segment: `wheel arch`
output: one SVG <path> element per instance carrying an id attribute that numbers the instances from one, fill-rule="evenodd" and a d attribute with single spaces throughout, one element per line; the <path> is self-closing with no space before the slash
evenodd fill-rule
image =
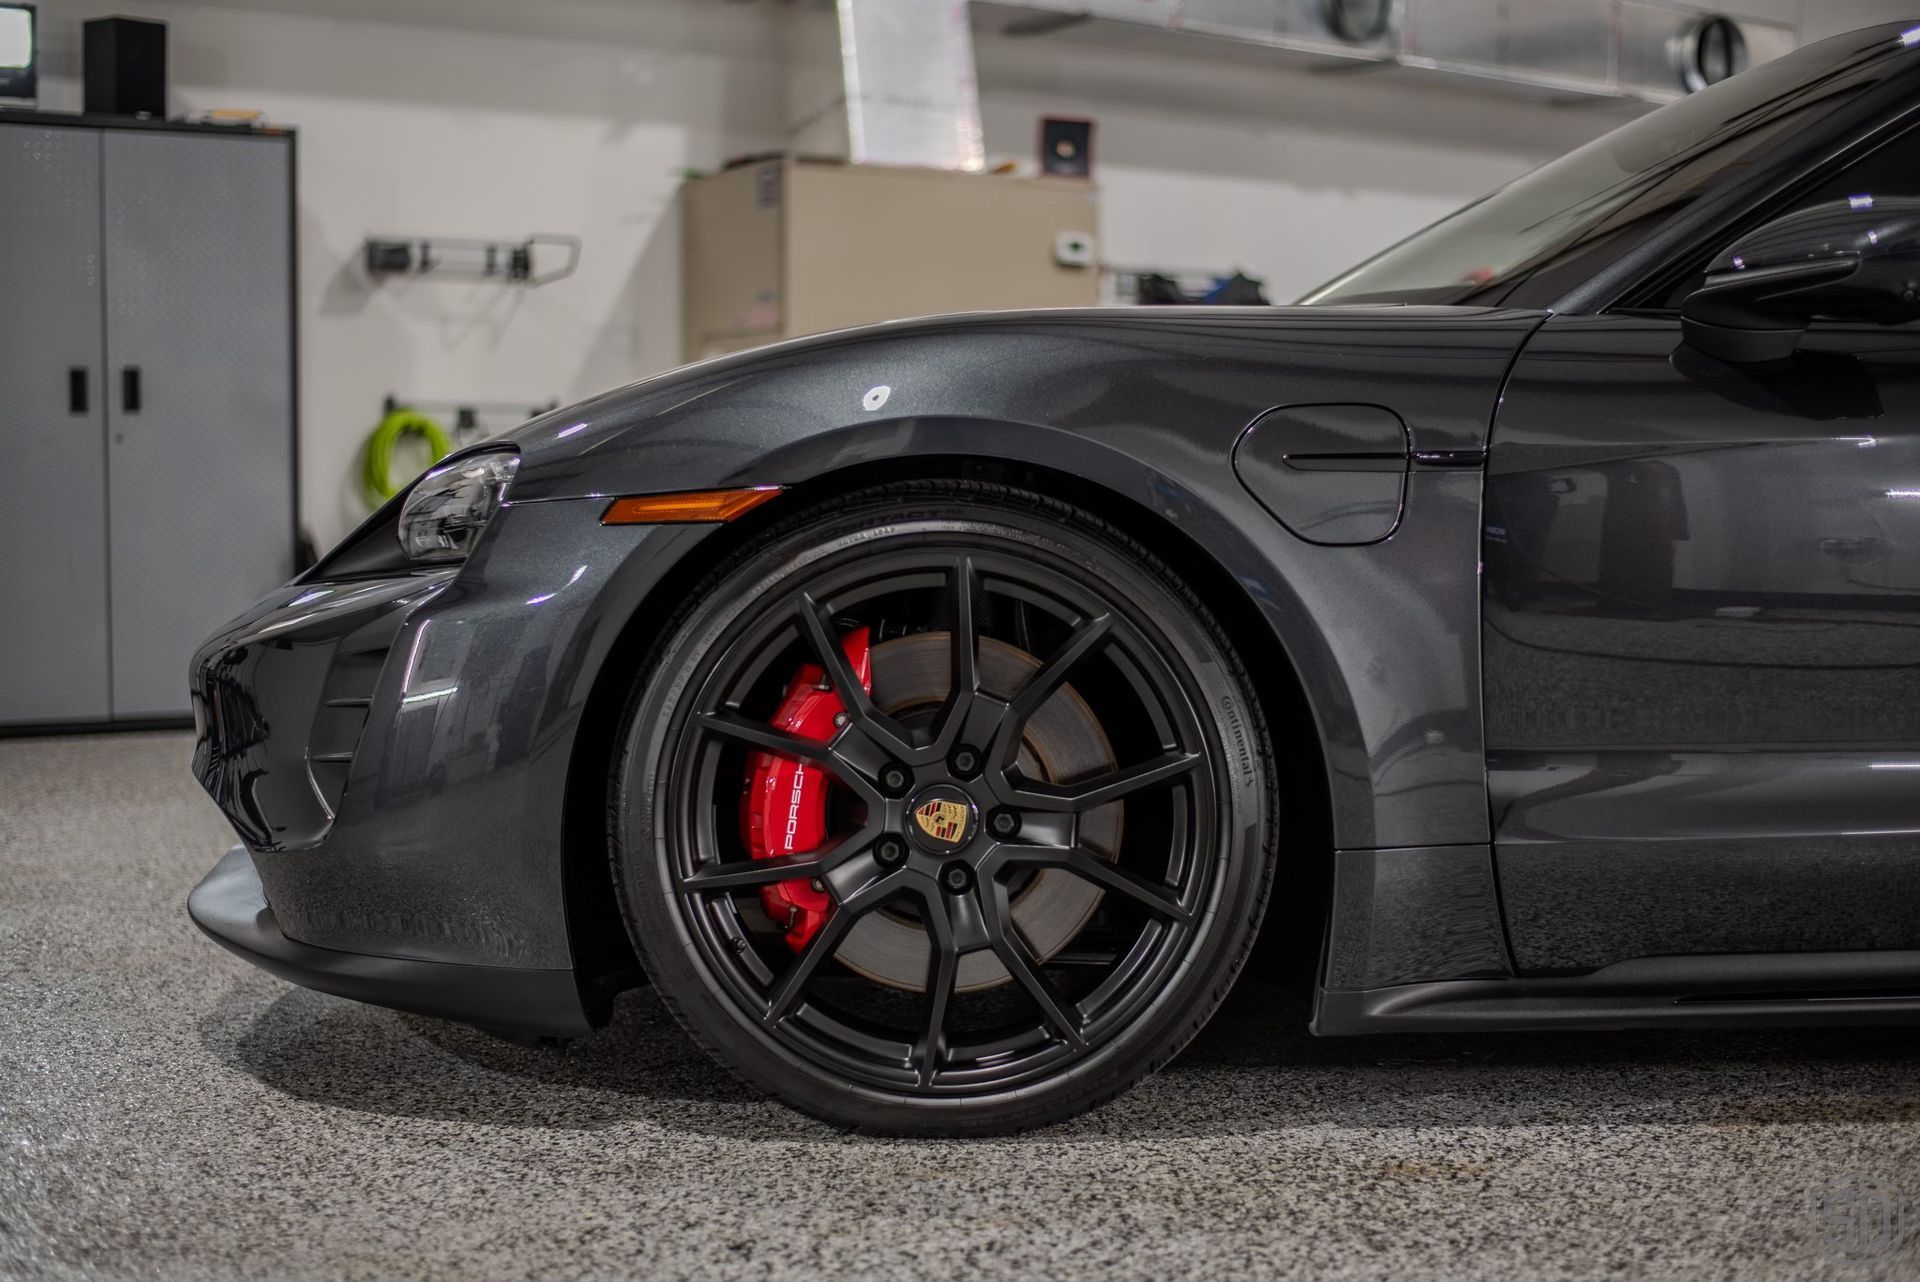
<path id="1" fill-rule="evenodd" d="M 1171 518 L 1107 484 L 1042 463 L 973 454 L 931 453 L 887 457 L 824 467 L 733 524 L 717 528 L 668 571 L 628 615 L 592 683 L 568 768 L 562 848 L 569 939 L 588 1009 L 602 1020 L 611 997 L 639 973 L 618 907 L 607 850 L 608 804 L 618 725 L 630 688 L 658 640 L 657 623 L 726 557 L 802 508 L 883 483 L 918 480 L 966 479 L 1012 485 L 1081 507 L 1144 544 L 1198 590 L 1245 661 L 1266 727 L 1287 839 L 1281 854 L 1287 875 L 1271 902 L 1248 972 L 1310 985 L 1316 977 L 1332 882 L 1332 795 L 1321 722 L 1291 653 L 1238 577 Z M 1258 657 L 1278 651 L 1287 662 L 1260 662 Z"/>

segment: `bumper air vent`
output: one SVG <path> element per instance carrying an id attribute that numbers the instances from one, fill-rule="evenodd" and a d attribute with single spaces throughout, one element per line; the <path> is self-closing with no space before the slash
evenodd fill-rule
<path id="1" fill-rule="evenodd" d="M 389 652 L 385 647 L 337 653 L 328 671 L 309 737 L 308 767 L 316 790 L 331 812 L 337 813 L 369 710 L 375 687 Z"/>

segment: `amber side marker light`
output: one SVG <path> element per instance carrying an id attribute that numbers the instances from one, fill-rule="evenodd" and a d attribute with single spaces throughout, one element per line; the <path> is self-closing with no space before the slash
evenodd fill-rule
<path id="1" fill-rule="evenodd" d="M 625 497 L 614 500 L 602 515 L 603 525 L 729 522 L 781 493 L 781 486 L 761 486 L 741 489 L 697 491 Z"/>

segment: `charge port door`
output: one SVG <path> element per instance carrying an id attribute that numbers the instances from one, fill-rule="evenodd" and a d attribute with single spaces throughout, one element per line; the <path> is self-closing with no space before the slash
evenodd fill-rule
<path id="1" fill-rule="evenodd" d="M 1234 450 L 1234 469 L 1243 486 L 1290 532 L 1308 542 L 1325 545 L 1362 545 L 1386 540 L 1398 527 L 1404 503 L 1411 445 L 1406 425 L 1393 411 L 1377 405 L 1338 403 L 1285 406 L 1267 411 L 1246 428 Z"/>

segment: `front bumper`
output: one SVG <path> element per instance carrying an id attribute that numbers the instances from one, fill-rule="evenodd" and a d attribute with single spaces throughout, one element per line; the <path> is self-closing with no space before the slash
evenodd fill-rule
<path id="1" fill-rule="evenodd" d="M 257 930 L 209 926 L 223 943 L 295 981 L 326 989 L 380 980 L 367 999 L 523 1032 L 604 1020 L 613 992 L 637 978 L 607 874 L 602 802 L 569 808 L 569 784 L 582 743 L 601 755 L 580 777 L 603 788 L 610 717 L 624 701 L 631 668 L 616 664 L 602 690 L 599 676 L 649 592 L 709 532 L 701 527 L 602 527 L 598 500 L 506 504 L 475 555 L 456 569 L 289 584 L 210 638 L 196 654 L 191 675 L 198 726 L 194 771 L 248 847 L 248 870 L 273 926 L 261 948 Z M 551 1003 L 526 1020 L 516 992 L 542 991 L 565 975 L 577 990 L 564 1017 Z M 574 836 L 568 851 L 568 815 L 592 810 Z M 485 987 L 501 993 L 499 1009 L 476 1007 Z"/>
<path id="2" fill-rule="evenodd" d="M 230 951 L 282 979 L 324 992 L 403 1010 L 416 1011 L 516 1033 L 563 1038 L 579 1037 L 591 1031 L 571 969 L 536 969 L 456 964 L 346 952 L 314 947 L 287 938 L 281 930 L 246 847 L 236 845 L 197 885 L 188 897 L 188 914 L 205 933 Z"/>

